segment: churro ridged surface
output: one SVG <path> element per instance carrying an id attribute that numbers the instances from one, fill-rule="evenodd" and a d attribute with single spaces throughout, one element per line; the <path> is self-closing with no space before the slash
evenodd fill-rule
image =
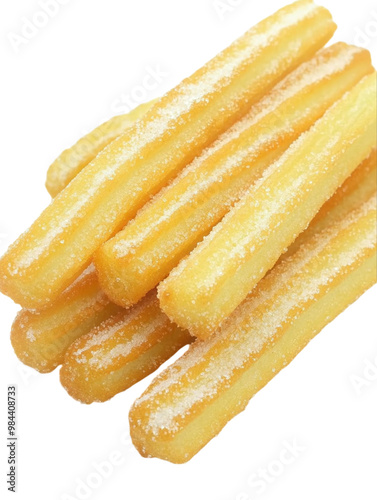
<path id="1" fill-rule="evenodd" d="M 70 181 L 86 166 L 111 142 L 124 133 L 144 114 L 152 107 L 155 101 L 151 101 L 140 105 L 129 113 L 113 117 L 90 132 L 83 137 L 73 146 L 62 152 L 50 166 L 47 173 L 46 183 L 46 187 L 51 196 L 54 197 L 69 184 Z"/>
<path id="2" fill-rule="evenodd" d="M 11 340 L 15 353 L 22 362 L 43 373 L 52 371 L 63 361 L 65 353 L 72 342 L 82 335 L 88 332 L 111 316 L 121 311 L 120 307 L 110 302 L 108 298 L 100 288 L 95 271 L 94 266 L 90 266 L 52 305 L 41 311 L 27 310 L 23 309 L 18 314 L 12 326 L 11 335 Z"/>
<path id="3" fill-rule="evenodd" d="M 187 461 L 221 430 L 228 420 L 244 409 L 251 397 L 296 356 L 301 349 L 326 325 L 376 281 L 376 194 L 341 221 L 311 238 L 292 256 L 282 262 L 260 282 L 250 295 L 216 333 L 208 340 L 195 342 L 185 355 L 159 376 L 136 402 L 130 413 L 131 434 L 135 445 L 143 455 L 160 457 L 178 463 Z"/>
<path id="4" fill-rule="evenodd" d="M 280 10 L 254 27 L 203 67 L 164 96 L 123 135 L 111 143 L 85 168 L 73 180 L 52 202 L 36 221 L 10 248 L 0 261 L 0 290 L 25 308 L 40 308 L 57 298 L 62 291 L 74 281 L 90 262 L 95 251 L 108 239 L 123 227 L 147 201 L 208 145 L 246 113 L 251 105 L 290 71 L 310 57 L 329 40 L 336 28 L 328 11 L 309 0 L 301 0 Z"/>
<path id="5" fill-rule="evenodd" d="M 161 312 L 155 292 L 151 292 L 137 305 L 130 309 L 115 315 L 87 334 L 82 336 L 72 344 L 67 353 L 60 374 L 61 383 L 71 396 L 84 403 L 91 403 L 95 401 L 105 401 L 129 387 L 151 373 L 182 347 L 193 340 L 190 334 L 170 322 L 166 315 Z"/>
<path id="6" fill-rule="evenodd" d="M 330 199 L 323 205 L 306 230 L 302 232 L 290 246 L 287 251 L 281 258 L 285 258 L 295 252 L 309 237 L 331 225 L 345 217 L 349 212 L 368 199 L 375 193 L 377 186 L 377 172 L 376 167 L 377 163 L 376 148 L 374 148 L 368 158 L 363 161 L 346 180 Z"/>
<path id="7" fill-rule="evenodd" d="M 360 163 L 371 153 L 376 141 L 376 75 L 373 73 L 365 77 L 338 101 L 272 165 L 265 172 L 240 201 L 187 258 L 183 260 L 159 286 L 159 297 L 162 308 L 171 319 L 197 337 L 206 339 L 230 315 L 300 233 L 310 222 L 322 206 Z"/>
<path id="8" fill-rule="evenodd" d="M 73 450 L 65 435 L 73 435 L 85 453 L 99 447 L 103 424 L 104 438 L 110 440 L 114 416 L 137 389 L 132 387 L 157 370 L 157 375 L 135 402 L 129 412 L 130 437 L 141 457 L 155 457 L 181 465 L 191 459 L 223 429 L 278 372 L 289 365 L 320 331 L 377 282 L 377 116 L 376 73 L 369 50 L 342 42 L 326 45 L 337 28 L 329 11 L 310 0 L 298 0 L 258 23 L 193 74 L 160 97 L 103 123 L 60 154 L 47 170 L 46 187 L 52 198 L 48 207 L 0 258 L 0 291 L 22 307 L 11 326 L 11 343 L 19 360 L 41 373 L 49 373 L 61 364 L 58 391 L 41 396 L 47 399 L 43 423 L 58 423 L 62 408 L 56 398 L 64 397 L 70 412 L 64 414 L 67 433 L 59 432 L 59 450 Z M 9 368 L 19 373 L 25 383 L 18 391 L 18 375 L 8 384 L 8 490 L 17 489 L 17 442 L 18 394 L 31 405 L 29 428 L 34 432 L 41 413 L 35 404 L 34 388 L 26 393 L 29 375 L 37 375 L 17 364 Z M 129 454 L 117 447 L 72 482 L 67 498 L 90 496 Z M 262 443 L 246 483 L 260 490 L 275 480 L 289 463 L 286 451 L 298 456 L 296 446 L 288 443 L 266 467 L 259 467 L 270 438 L 268 431 L 255 433 Z M 128 109 L 145 99 L 167 76 L 163 64 L 129 76 L 140 80 L 113 101 L 112 108 L 124 103 Z M 15 178 L 5 163 L 16 190 L 10 195 L 12 220 L 33 208 L 34 199 L 14 201 L 26 194 L 22 169 Z M 347 354 L 344 337 L 335 339 L 335 349 L 354 358 L 363 348 L 361 330 L 371 319 L 367 295 L 355 343 Z M 347 377 L 359 395 L 375 378 L 375 368 L 368 356 L 362 368 Z M 131 70 L 122 62 L 108 73 L 114 52 L 104 51 L 91 86 L 103 79 L 115 84 L 109 75 Z M 27 164 L 35 146 L 30 135 L 10 143 L 11 163 L 21 151 Z M 256 427 L 277 420 L 275 410 L 249 422 Z M 131 482 L 142 496 L 137 458 Z M 64 109 L 76 118 L 87 105 L 77 92 L 78 110 Z M 32 14 L 33 22 L 53 13 L 50 6 Z M 356 414 L 360 408 L 346 396 L 345 411 Z M 8 222 L 0 230 L 0 240 L 8 240 Z M 279 390 L 279 406 L 288 404 L 287 395 Z M 39 139 L 48 153 L 50 136 Z M 351 329 L 346 317 L 337 329 Z M 353 38 L 363 45 L 364 31 Z M 244 491 L 238 491 L 237 498 L 251 497 Z M 367 22 L 364 32 L 369 36 L 372 23 Z M 121 436 L 120 442 L 125 446 L 129 435 Z M 316 367 L 311 381 L 319 382 Z M 143 62 L 135 52 L 131 61 Z M 156 495 L 147 483 L 144 490 Z M 96 441 L 89 433 L 95 427 Z"/>
<path id="9" fill-rule="evenodd" d="M 244 118 L 227 132 L 210 148 L 205 151 L 166 188 L 147 204 L 129 224 L 97 252 L 95 261 L 101 285 L 111 299 L 120 305 L 127 307 L 135 303 L 167 276 L 183 257 L 192 250 L 195 246 L 241 197 L 271 163 L 278 158 L 299 135 L 306 130 L 338 99 L 364 76 L 373 71 L 368 51 L 340 43 L 324 49 L 291 73 L 255 105 Z"/>
<path id="10" fill-rule="evenodd" d="M 155 294 L 151 294 L 132 309 L 116 315 L 73 343 L 66 356 L 61 373 L 61 380 L 70 395 L 83 402 L 103 401 L 126 389 L 139 377 L 139 373 L 148 374 L 190 340 L 188 332 L 184 332 L 167 321 L 167 317 L 161 313 L 156 302 Z M 366 202 L 376 190 L 376 180 L 375 149 L 370 157 L 361 164 L 322 208 L 318 215 L 300 237 L 300 244 L 302 244 L 315 234 L 343 218 L 352 210 Z M 293 253 L 298 248 L 295 240 L 283 258 Z M 132 340 L 137 328 L 137 343 Z M 136 371 L 135 377 L 130 376 L 131 371 Z M 164 326 L 157 328 L 155 321 Z"/>

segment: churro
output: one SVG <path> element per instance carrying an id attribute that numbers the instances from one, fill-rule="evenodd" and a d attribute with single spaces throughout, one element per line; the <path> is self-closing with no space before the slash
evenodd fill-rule
<path id="1" fill-rule="evenodd" d="M 279 83 L 250 110 L 248 114 L 221 137 L 188 167 L 166 188 L 147 204 L 127 226 L 98 250 L 95 259 L 101 285 L 107 294 L 115 303 L 127 307 L 135 303 L 167 276 L 178 263 L 222 218 L 269 165 L 275 160 L 337 100 L 364 76 L 373 71 L 368 51 L 340 43 L 320 51 L 309 61 L 304 63 Z"/>
<path id="2" fill-rule="evenodd" d="M 374 194 L 371 199 L 336 224 L 311 238 L 294 254 L 281 262 L 256 286 L 249 296 L 211 338 L 203 341 L 197 340 L 182 357 L 156 378 L 152 384 L 135 403 L 130 413 L 130 431 L 134 444 L 143 456 L 154 456 L 176 463 L 186 462 L 216 435 L 228 421 L 244 409 L 252 397 L 298 354 L 317 333 L 376 282 L 376 199 Z"/>
<path id="3" fill-rule="evenodd" d="M 250 291 L 274 264 L 285 250 L 310 222 L 322 206 L 360 163 L 371 153 L 376 141 L 376 72 L 365 77 L 338 101 L 273 164 L 263 174 L 242 199 L 195 249 L 190 255 L 179 264 L 159 287 L 159 295 L 161 306 L 170 319 L 200 338 L 208 338 L 246 297 Z"/>
<path id="4" fill-rule="evenodd" d="M 73 397 L 83 402 L 104 401 L 129 387 L 134 381 L 130 379 L 130 372 L 148 374 L 190 340 L 190 335 L 168 324 L 169 333 L 165 327 L 158 331 L 154 328 L 145 335 L 145 328 L 133 320 L 131 330 L 129 314 L 124 312 L 100 325 L 91 332 L 80 337 L 68 350 L 61 373 L 62 384 Z M 311 225 L 299 238 L 301 244 L 325 227 L 330 227 L 334 222 L 343 218 L 353 209 L 367 201 L 376 189 L 375 149 L 373 154 L 359 166 L 324 206 Z M 141 313 L 148 308 L 155 312 L 151 319 L 146 319 L 151 323 L 157 321 L 165 326 L 167 319 L 156 307 L 154 294 L 151 298 L 145 299 L 129 312 L 134 316 L 141 317 Z M 138 339 L 144 341 L 141 350 L 139 341 L 135 344 L 132 336 L 136 332 L 135 324 L 139 326 Z M 290 254 L 297 248 L 296 240 L 290 247 Z M 160 354 L 162 348 L 165 353 L 161 361 Z M 124 348 L 132 341 L 132 348 Z"/>
<path id="5" fill-rule="evenodd" d="M 309 225 L 296 239 L 289 247 L 287 251 L 281 258 L 285 258 L 293 253 L 309 238 L 316 233 L 340 220 L 344 217 L 352 210 L 356 208 L 363 202 L 367 201 L 376 190 L 377 186 L 376 155 L 376 148 L 374 148 L 371 154 L 360 164 L 335 193 L 321 208 Z"/>
<path id="6" fill-rule="evenodd" d="M 86 166 L 111 142 L 124 133 L 144 114 L 151 108 L 155 101 L 151 101 L 140 105 L 129 113 L 116 116 L 105 122 L 83 137 L 74 145 L 70 148 L 64 150 L 48 169 L 46 181 L 46 187 L 50 195 L 54 197 L 63 189 L 67 186 L 72 179 Z"/>
<path id="7" fill-rule="evenodd" d="M 84 168 L 52 202 L 36 221 L 10 248 L 0 261 L 0 290 L 25 307 L 40 308 L 55 300 L 79 275 L 90 263 L 94 252 L 129 221 L 143 205 L 185 166 L 222 133 L 247 113 L 251 106 L 293 69 L 310 57 L 329 40 L 336 28 L 328 11 L 309 0 L 301 0 L 282 9 L 253 28 L 195 73 L 165 95 L 124 134 L 111 143 Z"/>
<path id="8" fill-rule="evenodd" d="M 182 347 L 191 342 L 192 338 L 188 332 L 182 330 L 170 322 L 166 315 L 161 312 L 155 291 L 149 294 L 138 304 L 131 309 L 120 313 L 106 321 L 73 343 L 67 352 L 60 374 L 61 383 L 71 396 L 84 403 L 91 403 L 95 401 L 106 401 L 116 394 L 125 390 L 154 371 Z"/>
<path id="9" fill-rule="evenodd" d="M 18 314 L 12 326 L 11 335 L 11 340 L 15 353 L 23 363 L 43 373 L 51 372 L 63 361 L 65 353 L 71 343 L 83 334 L 88 332 L 108 318 L 120 312 L 121 308 L 111 303 L 99 286 L 94 268 L 92 265 L 49 307 L 41 311 L 27 310 L 23 309 Z"/>

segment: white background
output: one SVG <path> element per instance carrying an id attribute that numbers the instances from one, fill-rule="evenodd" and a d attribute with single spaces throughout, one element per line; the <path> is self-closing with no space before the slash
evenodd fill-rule
<path id="1" fill-rule="evenodd" d="M 107 403 L 84 406 L 70 399 L 59 384 L 58 371 L 44 376 L 23 367 L 12 352 L 9 340 L 10 325 L 18 307 L 5 297 L 0 298 L 2 392 L 1 495 L 5 492 L 6 424 L 6 385 L 17 384 L 19 393 L 18 420 L 18 498 L 45 500 L 81 498 L 106 499 L 222 500 L 277 499 L 377 499 L 377 380 L 369 380 L 359 393 L 351 382 L 355 376 L 363 377 L 366 359 L 377 365 L 376 314 L 377 287 L 367 293 L 321 333 L 298 358 L 253 399 L 245 412 L 236 418 L 199 454 L 187 464 L 178 466 L 155 459 L 142 459 L 128 441 L 128 408 L 150 381 L 150 377 Z M 71 0 L 17 52 L 9 39 L 11 33 L 19 35 L 26 18 L 31 19 L 41 10 L 37 0 L 3 1 L 0 6 L 1 38 L 1 70 L 0 253 L 36 217 L 49 201 L 44 185 L 46 169 L 63 148 L 68 147 L 83 134 L 117 112 L 124 96 L 137 92 L 149 68 L 158 69 L 165 74 L 154 90 L 146 92 L 145 100 L 159 96 L 192 72 L 254 24 L 283 5 L 285 0 L 225 0 L 217 4 L 230 6 L 222 17 L 213 0 L 176 1 L 172 0 Z M 363 43 L 377 56 L 377 5 L 372 1 L 323 0 L 340 26 L 334 40 Z M 250 480 L 264 467 L 279 471 L 279 475 L 260 493 Z M 113 452 L 118 452 L 118 463 L 98 485 L 93 485 L 95 465 L 113 458 Z M 291 464 L 277 470 L 280 452 L 294 440 L 302 450 Z M 76 489 L 89 480 L 92 486 L 85 492 Z"/>

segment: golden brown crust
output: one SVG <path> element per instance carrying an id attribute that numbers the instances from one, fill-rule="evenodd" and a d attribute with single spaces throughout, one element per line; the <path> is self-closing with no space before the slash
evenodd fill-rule
<path id="1" fill-rule="evenodd" d="M 365 77 L 338 101 L 272 165 L 267 169 L 262 177 L 187 258 L 183 260 L 159 286 L 159 297 L 162 309 L 170 318 L 198 338 L 208 338 L 245 298 L 249 292 L 275 263 L 300 232 L 304 230 L 321 207 L 364 159 L 369 156 L 376 143 L 376 74 L 374 72 Z"/>
<path id="2" fill-rule="evenodd" d="M 250 295 L 212 337 L 204 341 L 197 340 L 182 357 L 156 378 L 151 385 L 135 403 L 130 413 L 130 429 L 134 444 L 144 456 L 155 456 L 178 463 L 187 461 L 221 430 L 228 420 L 244 409 L 251 397 L 296 356 L 299 351 L 328 323 L 376 281 L 376 199 L 374 194 L 372 198 L 352 212 L 343 220 L 315 235 L 302 245 L 296 253 L 280 262 L 255 288 Z"/>
<path id="3" fill-rule="evenodd" d="M 291 70 L 311 56 L 331 38 L 336 27 L 328 11 L 309 0 L 302 0 L 282 9 L 253 28 L 190 77 L 186 79 L 162 98 L 124 134 L 110 144 L 85 168 L 69 184 L 52 202 L 35 222 L 10 248 L 0 260 L 0 290 L 25 308 L 41 308 L 55 300 L 79 275 L 91 261 L 96 250 L 135 216 L 136 212 L 205 148 L 246 113 L 249 107 Z"/>
<path id="4" fill-rule="evenodd" d="M 188 166 L 181 173 L 176 179 L 147 204 L 129 224 L 97 252 L 95 262 L 102 288 L 115 303 L 124 307 L 134 304 L 166 277 L 169 273 L 224 216 L 262 174 L 267 167 L 275 160 L 337 100 L 364 76 L 373 71 L 369 52 L 340 42 L 318 52 L 313 58 L 299 66 L 253 106 L 247 115 L 224 134 Z"/>
<path id="5" fill-rule="evenodd" d="M 71 343 L 79 337 L 86 333 L 106 319 L 122 309 L 118 306 L 112 304 L 100 288 L 98 282 L 94 268 L 90 268 L 49 307 L 40 311 L 22 309 L 18 314 L 12 326 L 11 335 L 11 341 L 16 354 L 23 363 L 43 373 L 53 371 L 63 360 L 65 352 Z"/>
<path id="6" fill-rule="evenodd" d="M 112 317 L 87 334 L 82 336 L 68 348 L 60 374 L 61 383 L 70 395 L 81 402 L 90 403 L 97 401 L 106 401 L 118 393 L 125 390 L 152 372 L 182 347 L 191 341 L 192 337 L 187 333 L 171 323 L 166 316 L 161 312 L 155 292 L 151 292 L 139 304 Z"/>

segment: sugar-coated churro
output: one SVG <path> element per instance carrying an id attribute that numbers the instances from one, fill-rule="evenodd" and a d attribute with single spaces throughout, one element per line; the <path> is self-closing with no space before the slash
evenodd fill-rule
<path id="1" fill-rule="evenodd" d="M 110 144 L 85 168 L 69 184 L 52 202 L 36 221 L 10 248 L 0 261 L 0 290 L 25 307 L 40 308 L 55 300 L 63 290 L 73 282 L 91 261 L 94 252 L 129 221 L 144 204 L 198 154 L 228 128 L 246 114 L 251 105 L 290 71 L 310 57 L 329 40 L 335 29 L 330 13 L 310 0 L 301 0 L 282 9 L 253 28 L 195 73 L 164 96 L 124 134 Z"/>
<path id="2" fill-rule="evenodd" d="M 162 309 L 175 322 L 199 338 L 208 338 L 246 297 L 249 292 L 274 264 L 284 251 L 310 222 L 322 206 L 360 163 L 371 153 L 376 141 L 376 72 L 365 77 L 338 101 L 273 164 L 266 170 L 260 180 L 252 186 L 242 199 L 191 254 L 179 264 L 159 287 L 159 296 Z"/>
<path id="3" fill-rule="evenodd" d="M 137 368 L 137 373 L 150 373 L 156 366 L 160 366 L 162 349 L 164 354 L 162 360 L 164 361 L 183 345 L 189 342 L 189 334 L 170 326 L 172 333 L 164 327 L 158 331 L 154 328 L 146 334 L 144 326 L 140 329 L 140 323 L 133 320 L 131 329 L 129 313 L 122 313 L 100 325 L 91 332 L 82 336 L 70 348 L 66 355 L 61 374 L 62 383 L 73 397 L 83 402 L 104 401 L 129 387 L 133 382 L 128 375 Z M 367 201 L 376 189 L 375 149 L 368 159 L 361 164 L 323 207 L 313 222 L 300 237 L 301 244 L 325 227 L 330 227 L 334 222 L 343 218 L 353 209 Z M 156 313 L 151 319 L 146 316 L 147 321 L 162 321 L 166 324 L 167 317 L 160 313 L 153 302 L 155 295 L 151 298 L 145 299 L 137 307 L 137 314 L 131 310 L 133 316 L 141 317 L 141 313 L 148 308 Z M 139 328 L 138 339 L 144 341 L 140 350 L 140 342 L 132 342 L 132 350 L 126 342 L 136 332 L 135 323 Z M 296 240 L 291 246 L 297 248 Z M 142 325 L 147 325 L 144 320 Z"/>
<path id="4" fill-rule="evenodd" d="M 306 230 L 299 235 L 296 239 L 289 247 L 287 251 L 281 258 L 283 259 L 297 251 L 300 245 L 314 234 L 342 219 L 352 210 L 371 197 L 376 190 L 377 186 L 376 155 L 376 147 L 372 152 L 357 168 L 346 180 L 330 199 L 323 205 Z"/>
<path id="5" fill-rule="evenodd" d="M 154 371 L 182 347 L 192 340 L 190 334 L 170 322 L 166 315 L 161 312 L 155 291 L 147 295 L 142 301 L 132 308 L 122 312 L 106 321 L 73 343 L 67 352 L 60 374 L 61 383 L 71 396 L 84 403 L 91 403 L 95 401 L 106 401 L 118 393 L 125 390 Z"/>
<path id="6" fill-rule="evenodd" d="M 262 173 L 267 166 L 279 157 L 298 136 L 307 129 L 337 100 L 364 76 L 373 71 L 368 51 L 341 43 L 319 51 L 310 61 L 304 63 L 279 83 L 251 109 L 247 115 L 197 158 L 166 188 L 147 204 L 127 226 L 98 250 L 95 259 L 101 285 L 109 297 L 118 304 L 127 307 L 135 303 L 167 276 L 183 257 L 192 250 L 195 246 L 228 211 L 232 206 Z"/>
<path id="7" fill-rule="evenodd" d="M 245 408 L 251 398 L 299 353 L 316 334 L 376 282 L 376 199 L 374 194 L 371 199 L 337 223 L 311 238 L 293 255 L 285 259 L 260 281 L 250 295 L 212 337 L 204 341 L 197 340 L 182 357 L 156 378 L 149 388 L 136 402 L 130 412 L 130 429 L 133 442 L 143 456 L 154 456 L 177 463 L 186 462 L 216 435 L 228 421 Z"/>
<path id="8" fill-rule="evenodd" d="M 19 312 L 12 326 L 11 341 L 16 354 L 21 361 L 42 373 L 50 372 L 62 363 L 68 347 L 77 339 L 109 319 L 115 317 L 119 318 L 122 308 L 111 303 L 99 286 L 94 267 L 90 266 L 54 303 L 41 311 L 33 310 L 23 310 Z M 127 122 L 134 121 L 152 104 L 148 103 L 139 107 L 129 114 L 114 118 L 88 135 L 88 141 L 97 147 L 105 141 L 121 127 L 127 128 Z M 169 339 L 165 339 L 161 346 L 153 346 L 153 340 L 156 344 L 161 341 L 162 335 L 148 338 L 152 343 L 149 352 L 149 359 L 144 359 L 145 367 L 149 366 L 152 372 L 152 366 L 157 367 L 169 357 L 169 347 L 172 354 L 183 345 L 184 334 L 176 327 L 177 334 Z M 61 157 L 59 170 L 54 179 L 48 175 L 56 194 L 66 186 L 62 185 L 68 177 L 77 175 L 72 168 L 74 163 L 68 163 L 67 158 L 78 158 L 79 153 L 78 144 L 72 150 L 76 149 L 77 155 L 65 151 L 65 159 Z M 190 341 L 186 332 L 186 344 Z M 106 389 L 110 394 L 110 387 Z M 75 168 L 79 167 L 78 163 Z"/>
<path id="9" fill-rule="evenodd" d="M 120 312 L 121 308 L 111 303 L 99 286 L 94 267 L 90 267 L 88 271 L 83 273 L 52 305 L 42 311 L 26 310 L 20 310 L 12 326 L 11 340 L 15 353 L 23 363 L 43 373 L 51 372 L 62 362 L 67 349 L 73 341 L 110 317 Z"/>
<path id="10" fill-rule="evenodd" d="M 155 101 L 150 101 L 139 106 L 127 114 L 116 116 L 105 122 L 83 137 L 74 145 L 70 148 L 62 152 L 56 160 L 52 163 L 47 172 L 46 187 L 50 195 L 54 197 L 63 189 L 67 186 L 72 179 L 86 166 L 111 142 L 122 134 L 135 123 L 135 121 L 148 111 Z"/>

